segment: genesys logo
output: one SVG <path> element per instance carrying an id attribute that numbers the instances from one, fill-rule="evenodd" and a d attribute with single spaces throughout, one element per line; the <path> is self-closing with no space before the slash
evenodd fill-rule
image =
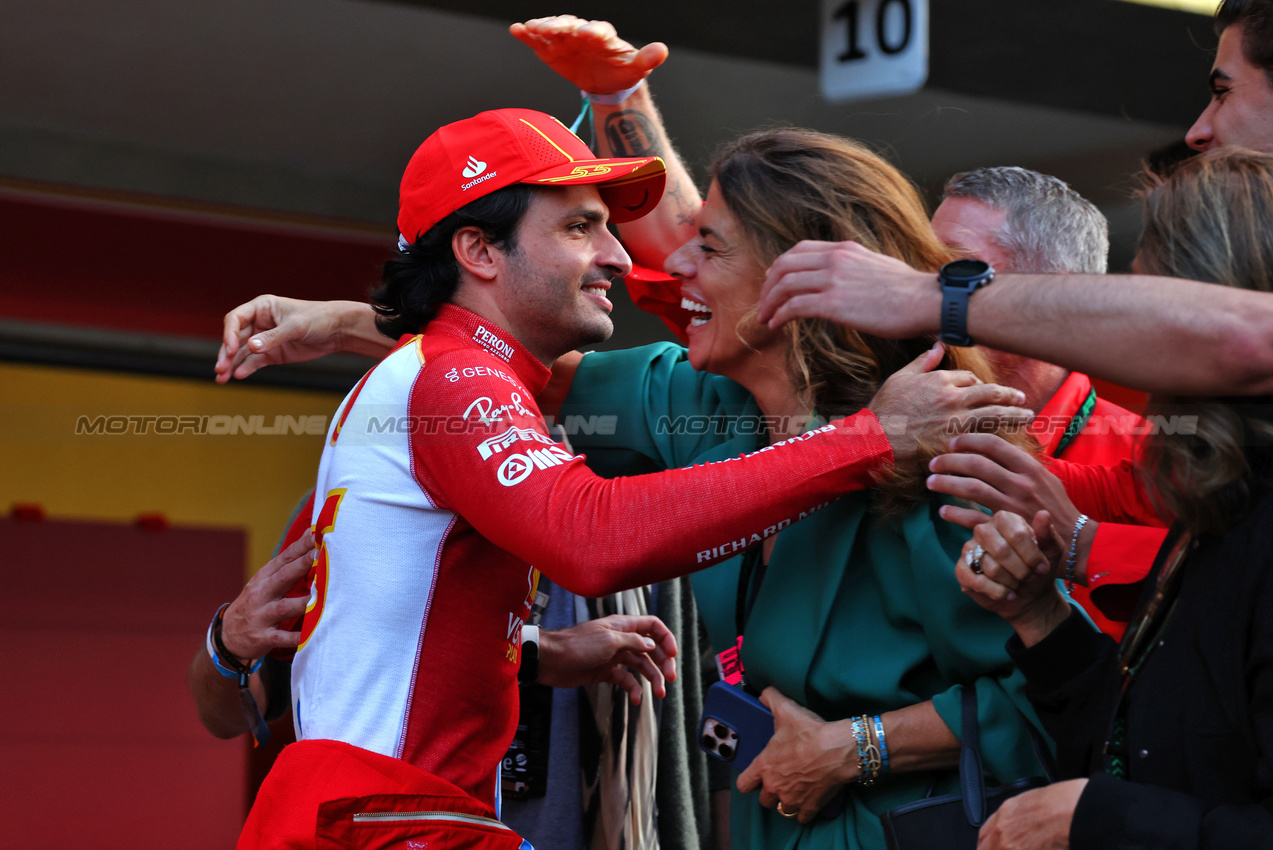
<path id="1" fill-rule="evenodd" d="M 475 159 L 471 154 L 468 158 L 467 165 L 462 171 L 462 175 L 467 178 L 475 178 L 484 172 L 488 163 Z"/>
<path id="2" fill-rule="evenodd" d="M 457 367 L 453 367 L 443 376 L 447 381 L 454 383 L 460 381 L 461 377 L 467 378 L 482 377 L 496 377 L 514 385 L 519 385 L 517 379 L 500 370 L 491 367 L 479 366 L 467 367 L 461 370 Z"/>
<path id="3" fill-rule="evenodd" d="M 508 487 L 515 486 L 528 478 L 535 469 L 545 469 L 565 463 L 574 457 L 561 446 L 553 445 L 542 449 L 532 449 L 523 453 L 509 455 L 498 469 L 497 478 L 502 485 Z"/>

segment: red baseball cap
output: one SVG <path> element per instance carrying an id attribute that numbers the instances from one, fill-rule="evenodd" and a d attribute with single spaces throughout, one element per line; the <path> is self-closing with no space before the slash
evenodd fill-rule
<path id="1" fill-rule="evenodd" d="M 596 184 L 614 222 L 622 223 L 643 217 L 659 203 L 665 185 L 665 163 L 658 157 L 597 159 L 584 142 L 552 116 L 532 110 L 512 108 L 488 111 L 442 127 L 426 139 L 411 158 L 400 183 L 399 231 L 409 243 L 454 211 L 483 196 L 515 183 L 550 187 L 583 184 Z"/>

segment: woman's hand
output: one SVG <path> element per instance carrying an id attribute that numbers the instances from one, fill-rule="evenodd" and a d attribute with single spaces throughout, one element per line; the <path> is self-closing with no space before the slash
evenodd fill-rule
<path id="1" fill-rule="evenodd" d="M 930 460 L 929 490 L 965 499 L 995 511 L 1009 511 L 1024 517 L 1033 517 L 1045 510 L 1051 518 L 1051 532 L 1045 546 L 1053 539 L 1067 549 L 1080 512 L 1069 498 L 1061 481 L 1033 456 L 993 434 L 963 434 L 950 441 L 950 452 Z M 941 516 L 946 520 L 970 529 L 986 521 L 989 517 L 975 509 L 946 505 L 941 508 Z M 1097 524 L 1089 520 L 1080 534 L 1076 564 L 1076 575 L 1082 584 L 1086 583 L 1086 562 Z"/>
<path id="2" fill-rule="evenodd" d="M 376 332 L 373 311 L 366 303 L 339 301 L 325 302 L 307 301 L 268 295 L 261 295 L 227 313 L 223 321 L 223 340 L 215 366 L 216 380 L 222 384 L 233 378 L 243 379 L 265 365 L 308 361 L 340 350 L 378 357 L 392 349 L 393 341 Z"/>
<path id="3" fill-rule="evenodd" d="M 745 794 L 760 789 L 760 804 L 771 809 L 782 803 L 782 813 L 789 814 L 797 812 L 800 823 L 810 823 L 841 787 L 857 777 L 857 747 L 850 721 L 828 722 L 769 686 L 759 698 L 773 712 L 775 731 L 770 741 L 737 780 L 737 788 Z"/>
<path id="4" fill-rule="evenodd" d="M 1047 547 L 1053 552 L 1050 559 L 1038 542 L 1048 539 L 1051 533 L 1050 519 L 1046 511 L 1037 512 L 1031 524 L 1014 512 L 1000 511 L 987 521 L 977 525 L 956 564 L 956 577 L 962 589 L 984 608 L 998 614 L 1012 624 L 1026 646 L 1032 646 L 1048 634 L 1069 615 L 1069 605 L 1061 595 L 1054 579 L 1060 552 L 1055 546 Z"/>
<path id="5" fill-rule="evenodd" d="M 980 829 L 977 850 L 1068 850 L 1071 825 L 1079 799 L 1088 782 L 1085 778 L 1055 783 L 1046 787 L 1028 791 L 1005 801 Z"/>

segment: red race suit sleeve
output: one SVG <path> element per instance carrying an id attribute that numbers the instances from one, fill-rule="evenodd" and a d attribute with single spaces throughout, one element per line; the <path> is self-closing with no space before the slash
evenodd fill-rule
<path id="1" fill-rule="evenodd" d="M 1126 459 L 1113 466 L 1078 464 L 1054 459 L 1048 462 L 1048 469 L 1060 479 L 1068 495 L 1080 511 L 1099 521 L 1159 527 L 1166 526 L 1137 477 L 1131 461 Z"/>
<path id="2" fill-rule="evenodd" d="M 1087 590 L 1093 603 L 1110 620 L 1121 622 L 1129 620 L 1139 593 L 1138 583 L 1149 574 L 1154 560 L 1167 534 L 1166 524 L 1158 514 L 1136 475 L 1132 462 L 1126 459 L 1113 466 L 1078 464 L 1053 459 L 1048 468 L 1059 477 L 1077 508 L 1100 523 L 1090 549 L 1086 566 Z"/>
<path id="3" fill-rule="evenodd" d="M 870 487 L 872 471 L 892 461 L 891 447 L 876 417 L 867 410 L 736 459 L 639 476 L 603 480 L 589 470 L 582 459 L 552 439 L 529 391 L 492 356 L 472 349 L 452 349 L 434 354 L 422 368 L 411 394 L 412 417 L 437 427 L 416 427 L 411 436 L 415 477 L 438 507 L 454 511 L 489 541 L 537 567 L 556 583 L 578 594 L 593 597 L 686 574 L 732 556 L 770 536 L 846 492 Z"/>

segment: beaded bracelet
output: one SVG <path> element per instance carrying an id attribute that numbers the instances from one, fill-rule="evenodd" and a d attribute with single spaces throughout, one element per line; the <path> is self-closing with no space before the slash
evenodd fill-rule
<path id="1" fill-rule="evenodd" d="M 1080 514 L 1077 519 L 1073 530 L 1067 557 L 1066 568 L 1064 577 L 1068 590 L 1072 591 L 1076 578 L 1077 552 L 1078 542 L 1080 533 L 1089 520 L 1088 516 Z"/>
<path id="2" fill-rule="evenodd" d="M 852 723 L 852 729 L 857 746 L 859 774 L 857 780 L 859 784 L 868 787 L 874 783 L 874 777 L 871 771 L 867 750 L 869 740 L 867 731 L 862 718 L 853 718 Z"/>

